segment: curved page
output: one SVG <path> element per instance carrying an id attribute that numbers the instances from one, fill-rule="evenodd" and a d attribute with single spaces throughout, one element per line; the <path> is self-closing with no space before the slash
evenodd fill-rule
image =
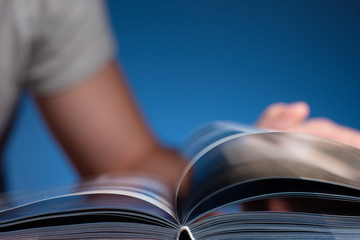
<path id="1" fill-rule="evenodd" d="M 217 194 L 217 198 L 227 201 L 227 196 L 221 197 L 222 191 L 236 185 L 262 179 L 293 179 L 324 182 L 349 187 L 356 190 L 360 185 L 360 150 L 349 146 L 313 136 L 298 133 L 272 132 L 249 134 L 243 131 L 235 132 L 230 128 L 221 133 L 226 137 L 219 138 L 203 147 L 198 149 L 198 153 L 193 155 L 191 164 L 183 178 L 192 183 L 187 185 L 181 184 L 177 192 L 181 196 L 187 195 L 186 199 L 179 197 L 177 203 L 178 213 L 183 221 L 203 202 Z M 285 192 L 280 186 L 277 192 Z M 215 205 L 201 211 L 211 210 Z M 257 191 L 253 191 L 249 194 L 257 195 Z M 272 192 L 277 193 L 276 185 Z M 229 131 L 233 131 L 229 135 L 225 133 Z M 217 129 L 218 133 L 222 130 Z"/>
<path id="2" fill-rule="evenodd" d="M 113 215 L 132 216 L 138 215 L 147 216 L 152 219 L 156 218 L 158 222 L 164 221 L 173 226 L 177 222 L 174 217 L 174 210 L 170 202 L 172 198 L 167 188 L 161 183 L 151 178 L 143 176 L 124 174 L 109 174 L 97 178 L 93 180 L 84 182 L 76 186 L 59 189 L 51 191 L 37 192 L 36 194 L 10 193 L 1 198 L 0 213 L 0 228 L 6 226 L 36 219 L 51 218 L 58 215 L 70 214 L 81 215 L 88 214 L 94 212 L 112 212 Z"/>

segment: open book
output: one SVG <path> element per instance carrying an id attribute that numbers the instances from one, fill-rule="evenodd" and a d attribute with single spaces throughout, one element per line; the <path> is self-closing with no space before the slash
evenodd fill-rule
<path id="1" fill-rule="evenodd" d="M 184 153 L 190 161 L 181 181 L 175 196 L 160 182 L 150 177 L 131 174 L 110 174 L 75 186 L 42 193 L 20 194 L 9 194 L 1 199 L 0 214 L 0 239 L 290 239 L 360 239 L 360 150 L 352 147 L 309 135 L 281 132 L 263 132 L 229 123 L 212 123 L 198 130 L 184 147 Z"/>

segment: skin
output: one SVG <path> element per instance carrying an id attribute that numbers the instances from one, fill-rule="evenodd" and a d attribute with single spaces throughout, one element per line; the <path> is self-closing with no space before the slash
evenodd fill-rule
<path id="1" fill-rule="evenodd" d="M 326 118 L 309 118 L 310 108 L 308 104 L 304 102 L 295 102 L 290 104 L 284 103 L 276 103 L 267 107 L 257 122 L 257 126 L 266 129 L 280 130 L 305 133 L 327 138 L 336 141 L 355 147 L 360 148 L 360 132 L 356 130 L 336 123 Z"/>
<path id="2" fill-rule="evenodd" d="M 140 114 L 127 85 L 124 76 L 114 62 L 110 63 L 96 74 L 84 80 L 81 85 L 57 95 L 51 96 L 38 96 L 36 100 L 49 126 L 82 177 L 88 177 L 108 172 L 123 171 L 138 171 L 154 175 L 174 189 L 177 182 L 183 170 L 185 163 L 178 153 L 161 145 L 149 130 Z"/>

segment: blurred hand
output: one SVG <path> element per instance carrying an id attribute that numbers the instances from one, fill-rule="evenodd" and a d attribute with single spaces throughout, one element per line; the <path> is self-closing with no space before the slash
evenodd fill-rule
<path id="1" fill-rule="evenodd" d="M 308 118 L 310 111 L 308 104 L 304 102 L 295 102 L 290 104 L 284 103 L 275 103 L 266 108 L 262 114 L 256 125 L 261 128 L 275 130 L 298 132 L 305 133 L 327 138 L 332 140 L 350 145 L 355 147 L 360 148 L 360 132 L 354 129 L 340 125 L 326 118 Z"/>
<path id="2" fill-rule="evenodd" d="M 141 161 L 137 161 L 137 164 L 133 166 L 133 170 L 142 172 L 150 174 L 154 177 L 156 177 L 164 183 L 174 192 L 176 191 L 177 187 L 188 162 L 178 151 L 172 149 L 164 148 L 160 148 L 148 155 Z"/>

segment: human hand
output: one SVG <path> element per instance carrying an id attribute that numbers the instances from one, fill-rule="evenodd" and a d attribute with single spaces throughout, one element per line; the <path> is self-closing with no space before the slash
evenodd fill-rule
<path id="1" fill-rule="evenodd" d="M 288 131 L 305 133 L 315 135 L 360 148 L 360 132 L 356 130 L 336 123 L 326 118 L 308 118 L 310 112 L 310 108 L 306 102 L 295 102 L 290 104 L 284 103 L 276 103 L 269 106 L 264 111 L 256 124 L 260 128 L 276 130 Z"/>
<path id="2" fill-rule="evenodd" d="M 164 147 L 160 147 L 148 155 L 143 159 L 141 161 L 137 161 L 134 165 L 131 170 L 145 173 L 157 178 L 162 182 L 167 185 L 172 192 L 175 193 L 180 180 L 186 167 L 189 161 L 183 156 L 177 150 Z"/>

